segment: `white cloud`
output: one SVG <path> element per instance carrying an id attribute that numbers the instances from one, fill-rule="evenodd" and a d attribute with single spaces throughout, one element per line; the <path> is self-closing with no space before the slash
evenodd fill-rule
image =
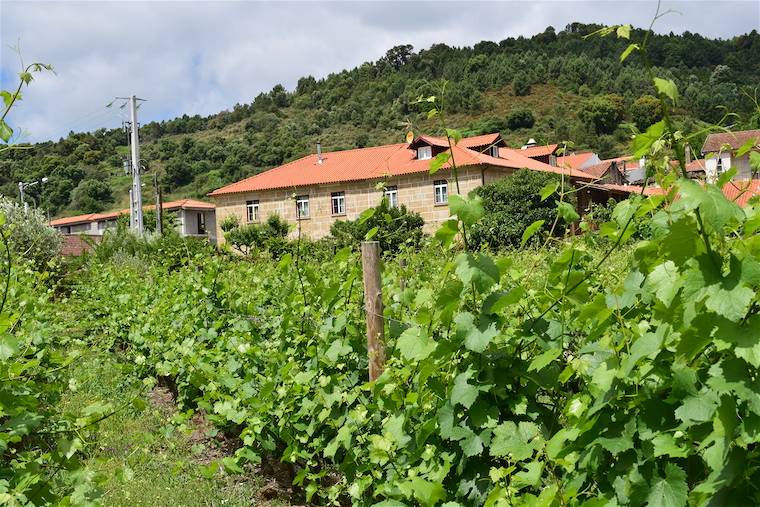
<path id="1" fill-rule="evenodd" d="M 166 119 L 183 114 L 210 114 L 247 101 L 279 82 L 292 89 L 300 76 L 310 74 L 319 77 L 378 58 L 394 44 L 411 43 L 419 50 L 439 41 L 456 46 L 520 35 L 533 35 L 551 24 L 559 30 L 571 21 L 647 24 L 655 9 L 653 1 L 555 2 L 296 2 L 21 2 L 1 1 L 0 6 L 0 33 L 3 45 L 0 55 L 3 88 L 10 87 L 19 62 L 7 46 L 20 41 L 25 62 L 38 60 L 54 64 L 58 75 L 39 76 L 28 90 L 10 122 L 30 133 L 26 140 L 56 139 L 69 131 L 119 126 L 120 112 L 103 108 L 115 96 L 134 93 L 150 100 L 141 107 L 142 121 Z M 728 37 L 760 26 L 760 2 L 751 1 L 664 2 L 683 13 L 666 16 L 657 27 L 660 32 L 687 30 L 715 37 Z"/>

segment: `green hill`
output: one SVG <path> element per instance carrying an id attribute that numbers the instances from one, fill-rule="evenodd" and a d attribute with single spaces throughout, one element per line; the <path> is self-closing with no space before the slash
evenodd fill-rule
<path id="1" fill-rule="evenodd" d="M 163 185 L 168 197 L 200 197 L 217 187 L 312 152 L 318 140 L 327 151 L 401 141 L 409 127 L 416 132 L 435 132 L 414 102 L 421 95 L 440 95 L 442 80 L 448 81 L 445 95 L 450 124 L 472 134 L 501 131 L 510 144 L 520 145 L 531 136 L 540 142 L 572 141 L 576 148 L 592 148 L 604 157 L 623 154 L 630 131 L 626 122 L 643 127 L 656 120 L 658 111 L 645 96 L 654 93 L 640 61 L 634 56 L 622 63 L 618 59 L 628 42 L 612 38 L 583 38 L 600 26 L 575 23 L 558 32 L 551 27 L 530 38 L 509 38 L 499 42 L 483 41 L 471 47 L 454 48 L 441 43 L 417 52 L 410 46 L 395 46 L 381 59 L 319 79 L 303 76 L 291 92 L 278 85 L 249 102 L 207 117 L 185 115 L 168 121 L 149 123 L 141 127 L 142 154 Z M 760 115 L 755 101 L 760 75 L 760 34 L 756 31 L 728 40 L 708 39 L 693 33 L 657 35 L 650 39 L 649 54 L 659 73 L 677 82 L 684 106 L 678 110 L 678 120 L 688 127 L 721 120 L 726 110 L 738 113 L 725 122 L 741 127 L 760 127 Z M 49 176 L 49 182 L 36 197 L 55 215 L 97 211 L 126 206 L 129 181 L 122 173 L 121 160 L 127 151 L 126 137 L 119 128 L 88 133 L 71 133 L 61 141 L 33 144 L 30 149 L 9 151 L 0 156 L 0 194 L 16 196 L 16 182 Z M 634 29 L 630 38 L 640 40 L 644 31 Z M 147 189 L 145 199 L 151 199 L 153 189 Z"/>

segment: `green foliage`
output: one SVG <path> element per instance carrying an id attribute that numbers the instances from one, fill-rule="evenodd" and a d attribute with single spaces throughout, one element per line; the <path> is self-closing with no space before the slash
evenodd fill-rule
<path id="1" fill-rule="evenodd" d="M 559 195 L 553 191 L 559 188 L 560 179 L 557 175 L 526 170 L 521 170 L 511 176 L 478 188 L 475 192 L 482 198 L 485 212 L 483 219 L 474 225 L 472 231 L 472 241 L 474 246 L 485 245 L 493 249 L 518 246 L 521 244 L 524 230 L 537 221 L 543 220 L 543 224 L 534 233 L 539 231 L 548 232 L 557 218 Z M 561 235 L 565 229 L 567 222 L 559 222 L 555 228 L 554 233 Z M 542 199 L 541 190 L 548 187 L 553 192 Z M 538 242 L 539 236 L 534 236 L 533 242 Z"/>
<path id="2" fill-rule="evenodd" d="M 593 97 L 584 103 L 579 114 L 582 120 L 593 127 L 594 131 L 598 134 L 608 134 L 613 132 L 617 127 L 623 118 L 624 112 L 624 104 L 622 98 L 616 95 L 606 95 Z"/>
<path id="3" fill-rule="evenodd" d="M 92 256 L 94 262 L 112 262 L 118 264 L 141 265 L 145 263 L 154 263 L 171 271 L 194 262 L 199 262 L 214 255 L 216 249 L 204 238 L 182 236 L 170 226 L 172 222 L 168 222 L 164 229 L 164 234 L 160 236 L 149 233 L 142 237 L 137 235 L 122 223 L 114 230 L 109 230 L 103 235 L 103 239 L 96 244 Z"/>
<path id="4" fill-rule="evenodd" d="M 514 96 L 525 96 L 531 94 L 531 83 L 525 74 L 521 74 L 514 77 L 512 81 L 512 88 Z"/>
<path id="5" fill-rule="evenodd" d="M 644 95 L 634 101 L 630 108 L 631 119 L 641 131 L 645 130 L 651 125 L 662 119 L 662 107 L 659 100 L 655 97 L 650 95 Z"/>
<path id="6" fill-rule="evenodd" d="M 506 125 L 510 130 L 514 130 L 533 127 L 535 121 L 532 112 L 526 109 L 518 109 L 511 111 L 507 119 Z"/>
<path id="7" fill-rule="evenodd" d="M 0 222 L 0 231 L 7 236 L 10 249 L 14 258 L 28 261 L 39 270 L 44 270 L 47 265 L 58 256 L 62 245 L 62 239 L 60 234 L 48 225 L 46 218 L 39 209 L 31 208 L 25 213 L 24 208 L 14 201 L 0 197 L 0 214 L 3 218 L 3 222 Z"/>
<path id="8" fill-rule="evenodd" d="M 237 215 L 227 215 L 220 223 L 220 227 L 223 232 L 228 232 L 240 226 L 240 221 Z"/>
<path id="9" fill-rule="evenodd" d="M 282 254 L 286 248 L 287 242 L 286 238 L 289 231 L 289 224 L 276 214 L 273 214 L 268 217 L 265 223 L 261 224 L 256 223 L 252 223 L 234 226 L 225 231 L 225 239 L 231 246 L 242 254 L 247 255 L 251 253 L 255 250 L 269 251 L 275 258 Z M 233 222 L 229 221 L 224 225 L 229 227 Z"/>
<path id="10" fill-rule="evenodd" d="M 418 248 L 422 238 L 422 227 L 425 223 L 419 214 L 408 210 L 405 206 L 395 207 L 389 206 L 387 200 L 383 199 L 379 205 L 364 212 L 362 216 L 352 221 L 337 220 L 333 223 L 330 230 L 331 234 L 339 248 L 347 246 L 356 248 L 361 241 L 368 240 L 378 241 L 382 252 L 397 252 L 404 247 Z"/>
<path id="11" fill-rule="evenodd" d="M 79 352 L 67 349 L 74 341 L 59 313 L 60 309 L 52 300 L 54 292 L 49 272 L 39 272 L 17 252 L 7 256 L 7 237 L 20 229 L 0 228 L 3 245 L 0 264 L 0 410 L 0 502 L 4 505 L 85 505 L 97 497 L 95 490 L 97 477 L 82 466 L 83 451 L 96 421 L 112 410 L 111 405 L 90 405 L 75 413 L 66 412 L 58 405 L 62 395 L 70 387 L 68 383 L 69 367 L 79 359 Z M 16 222 L 22 229 L 27 224 Z M 5 220 L 0 211 L 0 222 Z"/>
<path id="12" fill-rule="evenodd" d="M 88 179 L 80 182 L 78 186 L 73 191 L 71 204 L 73 208 L 84 213 L 89 213 L 104 211 L 108 205 L 113 203 L 113 198 L 112 191 L 108 183 L 101 180 L 92 179 Z"/>

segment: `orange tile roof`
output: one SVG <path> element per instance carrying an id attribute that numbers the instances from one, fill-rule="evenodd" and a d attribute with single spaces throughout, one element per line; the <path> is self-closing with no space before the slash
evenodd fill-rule
<path id="1" fill-rule="evenodd" d="M 491 134 L 487 134 L 465 138 L 461 139 L 457 145 L 466 148 L 473 148 L 489 146 L 497 144 L 500 146 L 504 145 L 500 133 L 493 133 Z"/>
<path id="2" fill-rule="evenodd" d="M 569 167 L 574 169 L 578 169 L 585 163 L 595 155 L 593 152 L 583 152 L 579 153 L 575 153 L 567 155 L 557 155 L 557 165 L 561 167 Z"/>
<path id="3" fill-rule="evenodd" d="M 114 219 L 120 216 L 129 214 L 129 208 L 125 209 L 103 213 L 93 213 L 61 218 L 50 221 L 49 225 L 54 226 L 58 226 L 83 223 L 88 223 L 103 220 Z M 192 199 L 183 199 L 179 200 L 166 202 L 162 203 L 162 209 L 169 211 L 177 209 L 205 209 L 210 210 L 215 208 L 215 204 Z M 148 205 L 143 207 L 143 210 L 154 210 L 156 205 Z"/>
<path id="4" fill-rule="evenodd" d="M 723 186 L 722 190 L 725 196 L 730 200 L 735 202 L 741 206 L 745 206 L 751 198 L 760 194 L 760 180 L 736 180 L 730 182 Z"/>
<path id="5" fill-rule="evenodd" d="M 548 145 L 533 146 L 525 148 L 506 148 L 515 151 L 516 151 L 529 158 L 543 156 L 552 155 L 557 149 L 559 144 L 550 144 Z"/>
<path id="6" fill-rule="evenodd" d="M 706 171 L 705 163 L 705 159 L 696 159 L 686 164 L 686 172 L 702 172 Z"/>
<path id="7" fill-rule="evenodd" d="M 617 162 L 610 160 L 606 160 L 580 170 L 591 175 L 597 178 L 601 178 L 611 169 L 612 165 Z"/>
<path id="8" fill-rule="evenodd" d="M 318 185 L 335 183 L 378 179 L 409 174 L 429 172 L 430 160 L 420 160 L 416 158 L 416 152 L 406 144 L 393 144 L 381 146 L 330 152 L 322 154 L 322 163 L 318 163 L 316 154 L 311 154 L 301 158 L 215 190 L 207 195 L 216 196 L 237 193 Z M 462 139 L 458 145 L 454 145 L 452 152 L 454 160 L 458 166 L 484 165 L 520 169 L 525 168 L 545 172 L 562 173 L 571 177 L 588 180 L 589 176 L 579 171 L 554 167 L 523 156 L 520 150 L 500 151 L 501 157 L 496 158 L 465 147 L 482 141 L 486 136 L 477 136 L 474 141 Z M 447 142 L 443 139 L 425 136 L 419 136 L 412 145 L 420 141 L 437 146 L 448 148 Z M 487 140 L 492 144 L 496 141 L 497 134 L 491 134 Z M 452 164 L 446 163 L 442 169 L 449 169 Z"/>
<path id="9" fill-rule="evenodd" d="M 744 131 L 715 133 L 707 135 L 701 151 L 703 154 L 711 152 L 717 152 L 721 150 L 723 146 L 727 145 L 732 149 L 738 149 L 748 141 L 753 138 L 756 145 L 760 145 L 760 130 L 748 130 Z"/>
<path id="10" fill-rule="evenodd" d="M 91 214 L 87 214 L 61 218 L 50 221 L 49 224 L 52 226 L 57 226 L 84 223 L 92 222 L 93 218 L 98 215 L 94 213 L 89 213 Z"/>

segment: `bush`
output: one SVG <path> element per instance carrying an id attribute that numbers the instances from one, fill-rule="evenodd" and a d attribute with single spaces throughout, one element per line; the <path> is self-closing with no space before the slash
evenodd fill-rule
<path id="1" fill-rule="evenodd" d="M 365 219 L 360 218 L 353 221 L 336 221 L 331 228 L 331 234 L 334 238 L 338 247 L 350 246 L 354 247 L 367 238 L 370 231 L 375 231 L 372 235 L 372 240 L 380 242 L 382 252 L 398 252 L 402 246 L 407 245 L 417 248 L 422 238 L 422 228 L 424 221 L 418 213 L 408 211 L 405 206 L 397 207 L 390 207 L 384 198 L 377 207 L 372 209 L 371 216 Z"/>
<path id="2" fill-rule="evenodd" d="M 523 128 L 531 128 L 534 124 L 534 117 L 531 111 L 526 109 L 518 109 L 511 111 L 507 119 L 507 127 L 511 130 L 515 130 Z"/>
<path id="3" fill-rule="evenodd" d="M 37 269 L 43 269 L 49 261 L 59 255 L 62 244 L 62 236 L 50 226 L 41 211 L 31 208 L 25 214 L 23 207 L 11 200 L 0 197 L 0 215 L 5 216 L 5 223 L 1 225 L 2 231 L 9 239 L 9 246 L 14 256 L 31 261 Z"/>
<path id="4" fill-rule="evenodd" d="M 280 257 L 287 249 L 287 236 L 290 226 L 278 215 L 274 214 L 269 216 L 264 224 L 248 224 L 235 226 L 225 231 L 225 240 L 236 250 L 245 255 L 249 254 L 255 249 L 269 251 L 273 257 Z M 222 228 L 231 226 L 233 221 L 226 221 Z"/>
<path id="5" fill-rule="evenodd" d="M 223 232 L 228 232 L 240 226 L 240 222 L 239 218 L 235 215 L 229 215 L 223 219 L 220 223 L 220 227 Z"/>
<path id="6" fill-rule="evenodd" d="M 512 84 L 513 92 L 515 96 L 528 96 L 531 92 L 531 84 L 527 77 L 523 75 L 518 75 L 513 79 Z"/>
<path id="7" fill-rule="evenodd" d="M 92 256 L 98 262 L 130 262 L 135 261 L 158 264 L 163 266 L 171 272 L 194 261 L 205 259 L 215 254 L 215 249 L 205 238 L 191 237 L 183 237 L 175 229 L 166 229 L 163 235 L 147 234 L 141 237 L 137 235 L 124 224 L 120 224 L 116 229 L 107 231 L 100 243 L 96 244 Z"/>
<path id="8" fill-rule="evenodd" d="M 557 216 L 558 194 L 553 194 L 542 202 L 539 193 L 546 185 L 561 181 L 558 175 L 526 170 L 521 170 L 510 176 L 498 181 L 478 188 L 475 192 L 482 197 L 485 211 L 484 217 L 473 226 L 471 242 L 477 247 L 485 245 L 493 249 L 519 246 L 525 229 L 537 220 L 544 220 L 542 231 L 548 231 Z M 555 230 L 557 234 L 564 233 L 564 224 L 560 222 Z M 536 234 L 533 241 L 537 241 L 540 235 Z"/>

